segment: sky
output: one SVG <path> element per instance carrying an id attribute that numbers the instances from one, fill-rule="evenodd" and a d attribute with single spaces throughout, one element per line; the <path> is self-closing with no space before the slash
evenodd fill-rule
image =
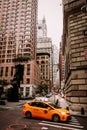
<path id="1" fill-rule="evenodd" d="M 63 0 L 38 0 L 38 20 L 42 20 L 43 18 L 44 17 L 45 17 L 47 26 L 47 37 L 50 37 L 52 40 L 52 44 L 55 44 L 59 49 L 59 45 L 61 41 L 62 32 L 63 28 L 63 23 L 62 25 L 63 21 L 63 16 L 61 3 L 62 3 L 61 1 Z"/>

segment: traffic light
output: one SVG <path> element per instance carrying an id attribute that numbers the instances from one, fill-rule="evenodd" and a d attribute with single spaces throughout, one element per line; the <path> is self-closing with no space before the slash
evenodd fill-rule
<path id="1" fill-rule="evenodd" d="M 24 65 L 19 64 L 14 67 L 16 68 L 15 77 L 16 79 L 21 81 L 22 79 L 23 81 L 24 69 Z"/>

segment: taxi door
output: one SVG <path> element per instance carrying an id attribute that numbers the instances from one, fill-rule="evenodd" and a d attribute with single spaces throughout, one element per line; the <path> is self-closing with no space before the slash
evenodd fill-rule
<path id="1" fill-rule="evenodd" d="M 51 119 L 52 115 L 52 109 L 50 109 L 48 105 L 44 103 L 40 102 L 37 104 L 37 116 L 38 118 L 47 119 Z"/>

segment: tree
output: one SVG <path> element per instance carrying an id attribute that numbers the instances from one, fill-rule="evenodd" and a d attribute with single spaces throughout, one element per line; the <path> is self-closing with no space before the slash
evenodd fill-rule
<path id="1" fill-rule="evenodd" d="M 11 84 L 13 87 L 14 88 L 9 89 L 7 95 L 7 100 L 9 101 L 18 102 L 19 100 L 19 93 L 20 81 L 24 80 L 23 79 L 24 71 L 24 65 L 19 64 L 15 66 L 15 70 L 16 68 L 15 73 L 15 74 Z"/>
<path id="2" fill-rule="evenodd" d="M 4 86 L 8 85 L 9 83 L 4 80 L 0 80 L 0 97 L 1 99 L 1 95 L 2 95 L 4 90 Z"/>
<path id="3" fill-rule="evenodd" d="M 16 69 L 14 77 L 15 77 L 17 81 L 19 81 L 23 80 L 24 70 L 24 65 L 19 64 L 15 66 Z"/>
<path id="4" fill-rule="evenodd" d="M 18 56 L 12 60 L 14 61 L 12 62 L 26 62 L 32 59 L 28 56 Z"/>
<path id="5" fill-rule="evenodd" d="M 48 92 L 48 85 L 45 83 L 41 84 L 37 87 L 37 93 L 43 94 L 47 94 Z"/>

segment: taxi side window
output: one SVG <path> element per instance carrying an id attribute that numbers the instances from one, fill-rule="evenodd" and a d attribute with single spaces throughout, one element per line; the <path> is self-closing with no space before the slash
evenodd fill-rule
<path id="1" fill-rule="evenodd" d="M 32 106 L 43 108 L 48 108 L 49 106 L 47 104 L 39 102 L 33 102 L 29 105 Z"/>
<path id="2" fill-rule="evenodd" d="M 37 107 L 44 108 L 48 108 L 48 105 L 44 103 L 39 103 L 38 102 Z"/>
<path id="3" fill-rule="evenodd" d="M 32 106 L 37 106 L 36 102 L 33 102 L 29 105 Z"/>
<path id="4" fill-rule="evenodd" d="M 36 105 L 36 107 L 42 107 L 42 103 L 39 103 L 39 101 Z"/>
<path id="5" fill-rule="evenodd" d="M 47 104 L 43 103 L 43 108 L 48 108 L 49 106 Z"/>
<path id="6" fill-rule="evenodd" d="M 37 102 L 33 102 L 29 105 L 31 106 L 40 107 L 43 105 L 41 103 Z"/>

